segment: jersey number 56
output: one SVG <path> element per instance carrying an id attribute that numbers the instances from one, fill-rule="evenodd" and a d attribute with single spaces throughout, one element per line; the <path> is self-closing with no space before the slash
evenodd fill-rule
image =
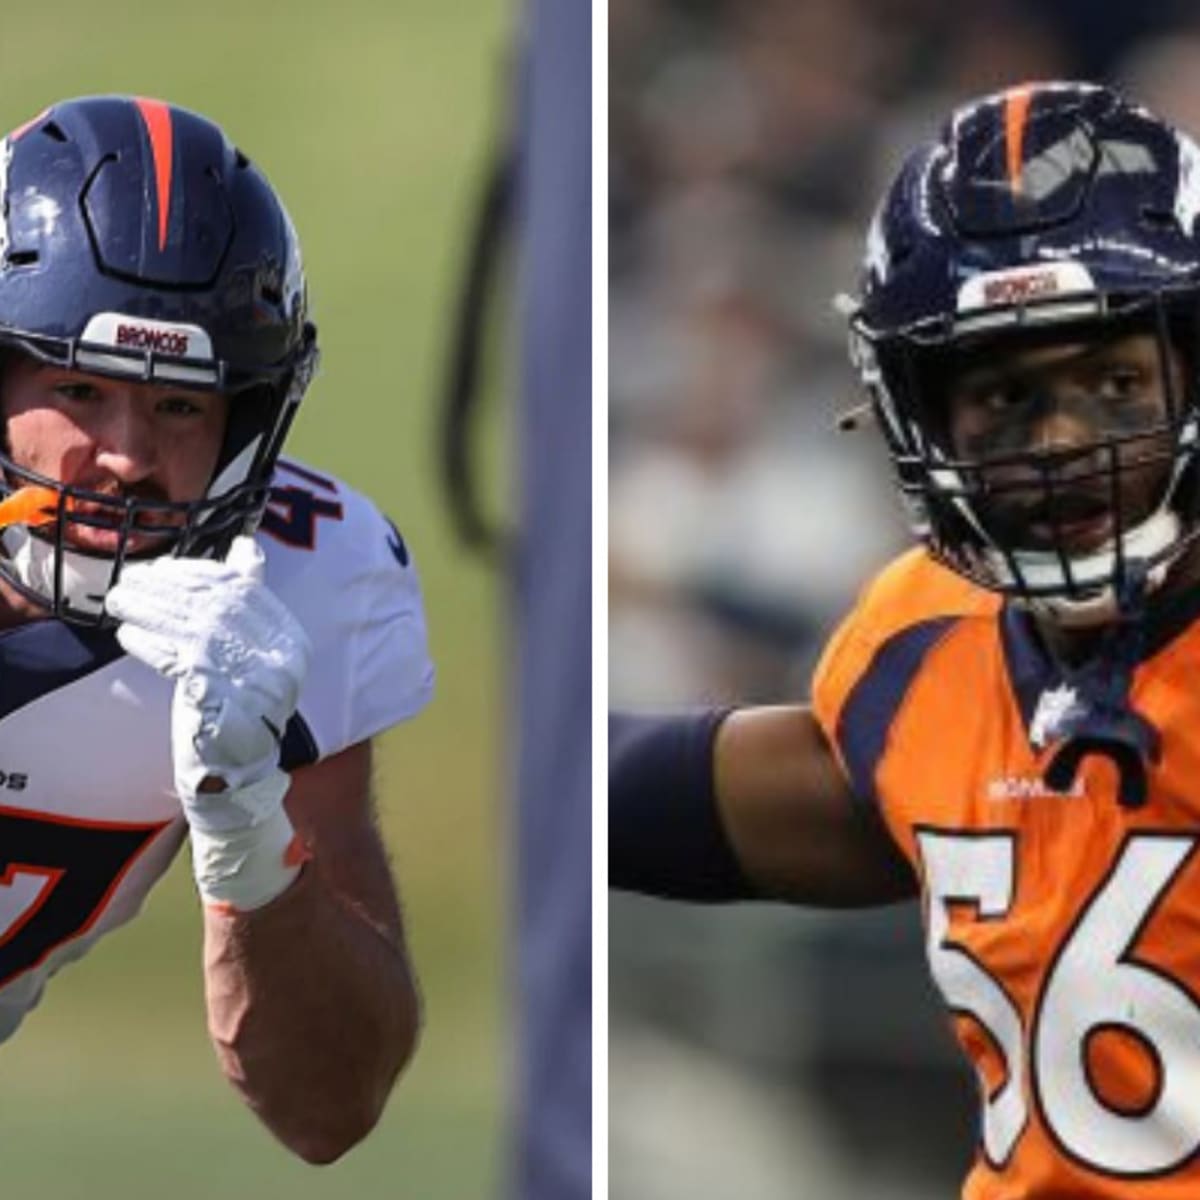
<path id="1" fill-rule="evenodd" d="M 1198 838 L 1154 833 L 1132 835 L 1124 842 L 1110 869 L 1059 944 L 1045 947 L 1050 963 L 1027 1029 L 1015 1003 L 996 976 L 950 935 L 950 905 L 971 904 L 979 923 L 1003 921 L 1015 898 L 1016 833 L 967 834 L 922 830 L 917 835 L 927 883 L 927 952 L 931 970 L 951 1010 L 974 1017 L 987 1032 L 1004 1061 L 1004 1079 L 990 1091 L 984 1081 L 982 1142 L 985 1156 L 993 1166 L 1003 1166 L 1029 1123 L 1029 1095 L 1034 1096 L 1048 1131 L 1071 1158 L 1093 1170 L 1127 1178 L 1166 1173 L 1182 1164 L 1200 1149 L 1200 1005 L 1182 984 L 1134 953 L 1134 945 L 1197 846 Z M 1089 1042 L 1104 1032 L 1115 1032 L 1142 1045 L 1158 1076 L 1144 1104 L 1120 1108 L 1098 1093 L 1089 1072 Z"/>

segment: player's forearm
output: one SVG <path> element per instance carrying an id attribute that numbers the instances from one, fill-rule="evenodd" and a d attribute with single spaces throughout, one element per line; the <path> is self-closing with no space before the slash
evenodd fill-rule
<path id="1" fill-rule="evenodd" d="M 723 827 L 745 873 L 763 893 L 801 903 L 829 907 L 853 907 L 888 903 L 913 896 L 915 885 L 911 870 L 886 833 L 876 813 L 853 799 L 811 709 L 798 705 L 736 709 L 717 731 L 713 755 L 716 802 Z"/>
<path id="2" fill-rule="evenodd" d="M 314 1164 L 333 1161 L 362 1139 L 376 1124 L 395 1080 L 416 1045 L 420 1008 L 411 969 L 403 949 L 335 895 L 322 878 L 318 863 L 309 863 L 297 883 L 268 905 L 251 913 L 235 914 L 208 907 L 205 916 L 205 975 L 209 1030 L 224 1073 L 270 1130 L 296 1154 Z"/>

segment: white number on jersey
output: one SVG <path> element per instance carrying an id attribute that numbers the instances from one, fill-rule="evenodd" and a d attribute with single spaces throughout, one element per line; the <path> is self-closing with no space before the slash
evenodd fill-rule
<path id="1" fill-rule="evenodd" d="M 1015 1004 L 986 966 L 948 936 L 951 904 L 972 904 L 981 922 L 1001 919 L 1012 909 L 1017 845 L 1015 833 L 968 834 L 922 830 L 917 833 L 928 893 L 927 954 L 933 975 L 951 1009 L 972 1015 L 989 1034 L 1004 1059 L 1006 1082 L 983 1102 L 983 1148 L 992 1165 L 1003 1165 L 1029 1120 L 1024 1083 L 1027 1059 L 1032 1058 L 1031 1081 L 1046 1125 L 1070 1155 L 1092 1170 L 1123 1176 L 1155 1175 L 1172 1170 L 1200 1149 L 1200 1006 L 1187 990 L 1157 968 L 1134 957 L 1131 949 L 1199 842 L 1195 837 L 1151 834 L 1132 835 L 1122 847 L 1113 866 L 1060 946 L 1046 946 L 1045 958 L 1053 963 L 1036 1005 L 1031 1030 L 1023 1031 Z M 1150 1048 L 1159 1075 L 1152 1100 L 1137 1112 L 1116 1110 L 1097 1093 L 1087 1071 L 1087 1045 L 1093 1035 L 1109 1028 L 1123 1031 Z M 1032 1044 L 1031 1056 L 1023 1048 L 1027 1036 Z"/>

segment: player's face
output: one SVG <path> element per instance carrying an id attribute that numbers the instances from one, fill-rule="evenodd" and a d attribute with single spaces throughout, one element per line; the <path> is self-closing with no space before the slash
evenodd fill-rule
<path id="1" fill-rule="evenodd" d="M 1115 522 L 1112 465 L 1119 462 L 1117 485 L 1122 528 L 1128 529 L 1150 516 L 1162 500 L 1171 471 L 1170 396 L 1178 406 L 1184 393 L 1184 363 L 1172 348 L 1163 353 L 1154 334 L 1140 333 L 1104 340 L 1082 340 L 1006 349 L 964 364 L 950 377 L 948 395 L 948 431 L 953 453 L 961 458 L 995 463 L 982 469 L 980 481 L 986 491 L 979 508 L 994 536 L 1011 547 L 1033 549 L 1059 548 L 1072 556 L 1097 550 L 1112 538 Z"/>
<path id="2" fill-rule="evenodd" d="M 18 465 L 58 481 L 104 495 L 179 502 L 201 499 L 214 470 L 225 430 L 227 399 L 219 394 L 108 378 L 45 365 L 24 357 L 15 357 L 5 369 L 1 399 L 10 458 Z M 120 537 L 116 529 L 78 527 L 71 530 L 70 539 L 83 549 L 103 553 L 114 551 Z M 154 535 L 132 535 L 127 549 L 134 553 L 150 547 Z M 176 525 L 182 518 L 173 514 L 162 517 L 164 526 Z"/>

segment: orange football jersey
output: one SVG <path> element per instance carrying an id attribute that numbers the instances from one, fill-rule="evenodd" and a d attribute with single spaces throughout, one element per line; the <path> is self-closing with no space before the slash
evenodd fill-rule
<path id="1" fill-rule="evenodd" d="M 1189 1200 L 1200 1195 L 1200 652 L 1200 595 L 1185 596 L 1149 618 L 1130 690 L 1131 707 L 1159 733 L 1158 756 L 1149 768 L 1147 801 L 1138 808 L 1120 804 L 1116 766 L 1104 756 L 1087 757 L 1067 792 L 1054 792 L 1043 779 L 1063 716 L 1077 700 L 1073 687 L 1042 650 L 1025 614 L 961 580 L 918 549 L 899 558 L 870 585 L 825 652 L 814 681 L 814 708 L 860 803 L 875 805 L 921 881 L 929 967 L 950 1011 L 956 1034 L 978 1075 L 982 1109 L 978 1154 L 963 1191 L 965 1200 L 1054 1200 L 1083 1197 L 1143 1200 Z"/>

